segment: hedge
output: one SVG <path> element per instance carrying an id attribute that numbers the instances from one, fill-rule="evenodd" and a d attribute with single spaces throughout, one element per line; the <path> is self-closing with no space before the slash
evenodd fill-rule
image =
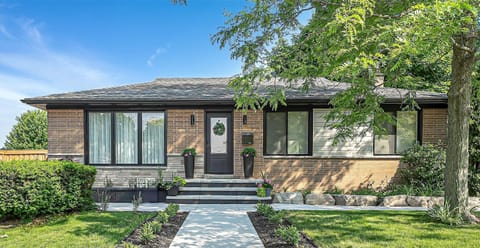
<path id="1" fill-rule="evenodd" d="M 95 179 L 96 169 L 93 167 L 67 161 L 32 161 L 22 160 L 16 161 L 0 162 L 0 220 L 8 218 L 19 218 L 23 219 L 30 218 L 41 215 L 80 210 L 93 206 L 92 190 L 91 188 Z"/>

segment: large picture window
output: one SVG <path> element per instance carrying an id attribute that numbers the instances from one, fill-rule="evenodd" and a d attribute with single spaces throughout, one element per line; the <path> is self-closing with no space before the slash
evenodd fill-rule
<path id="1" fill-rule="evenodd" d="M 267 112 L 265 119 L 265 155 L 308 155 L 310 150 L 309 146 L 310 146 L 309 136 L 310 130 L 310 111 L 289 111 L 287 112 Z"/>
<path id="2" fill-rule="evenodd" d="M 393 116 L 396 121 L 395 126 L 390 123 L 385 123 L 384 127 L 388 133 L 382 135 L 378 134 L 375 135 L 375 141 L 374 148 L 375 154 L 380 155 L 388 155 L 399 154 L 406 150 L 418 141 L 418 115 L 417 111 L 398 111 L 394 112 L 388 112 Z"/>
<path id="3" fill-rule="evenodd" d="M 129 164 L 134 165 L 138 164 L 153 165 L 165 164 L 165 114 L 162 112 L 88 112 L 88 121 L 89 163 L 101 165 L 120 164 Z"/>

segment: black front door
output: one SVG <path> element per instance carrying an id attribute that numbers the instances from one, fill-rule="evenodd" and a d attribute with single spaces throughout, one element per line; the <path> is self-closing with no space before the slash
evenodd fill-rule
<path id="1" fill-rule="evenodd" d="M 213 113 L 206 112 L 206 161 L 205 173 L 210 174 L 233 174 L 233 139 L 232 112 L 211 112 Z"/>

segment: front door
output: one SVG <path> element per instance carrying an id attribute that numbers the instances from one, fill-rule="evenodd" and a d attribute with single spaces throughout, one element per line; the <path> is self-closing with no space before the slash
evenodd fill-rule
<path id="1" fill-rule="evenodd" d="M 206 118 L 206 160 L 205 173 L 210 174 L 233 174 L 233 135 L 233 129 L 231 120 L 232 116 L 232 112 L 216 112 L 208 113 L 207 111 Z"/>

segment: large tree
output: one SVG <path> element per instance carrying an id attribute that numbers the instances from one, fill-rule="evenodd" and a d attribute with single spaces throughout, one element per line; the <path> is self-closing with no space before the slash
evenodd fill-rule
<path id="1" fill-rule="evenodd" d="M 17 123 L 15 124 L 10 132 L 7 136 L 5 144 L 5 149 L 47 149 L 47 143 L 48 139 L 47 134 L 47 115 L 45 111 L 39 110 L 31 110 L 21 114 L 20 116 L 16 118 Z"/>
<path id="2" fill-rule="evenodd" d="M 375 83 L 376 73 L 381 72 L 386 76 L 386 85 L 413 90 L 419 89 L 448 88 L 448 106 L 447 163 L 445 181 L 445 196 L 451 210 L 463 215 L 467 219 L 474 219 L 467 209 L 468 193 L 468 156 L 470 104 L 472 85 L 472 73 L 476 62 L 476 43 L 479 38 L 478 8 L 480 1 L 454 0 L 419 1 L 373 0 L 256 0 L 239 13 L 229 17 L 226 23 L 212 39 L 223 47 L 229 47 L 233 58 L 243 60 L 243 73 L 234 78 L 230 84 L 236 91 L 235 99 L 239 108 L 258 108 L 269 106 L 274 108 L 285 103 L 285 90 L 291 87 L 299 87 L 306 91 L 316 77 L 324 77 L 335 80 L 352 82 L 351 87 L 333 98 L 330 103 L 333 107 L 328 117 L 338 131 L 337 138 L 350 138 L 358 125 L 367 126 L 377 132 L 382 132 L 380 123 L 393 120 L 380 108 L 384 100 L 378 93 Z M 449 64 L 450 80 L 422 80 L 411 73 L 414 69 L 436 70 L 435 66 L 423 66 Z M 284 87 L 272 87 L 268 95 L 260 95 L 255 84 L 271 78 L 279 78 Z M 418 107 L 412 100 L 413 91 L 405 97 L 405 106 Z M 300 19 L 311 16 L 306 25 L 302 25 Z M 301 79 L 302 85 L 290 84 Z M 432 81 L 437 83 L 429 85 Z"/>

